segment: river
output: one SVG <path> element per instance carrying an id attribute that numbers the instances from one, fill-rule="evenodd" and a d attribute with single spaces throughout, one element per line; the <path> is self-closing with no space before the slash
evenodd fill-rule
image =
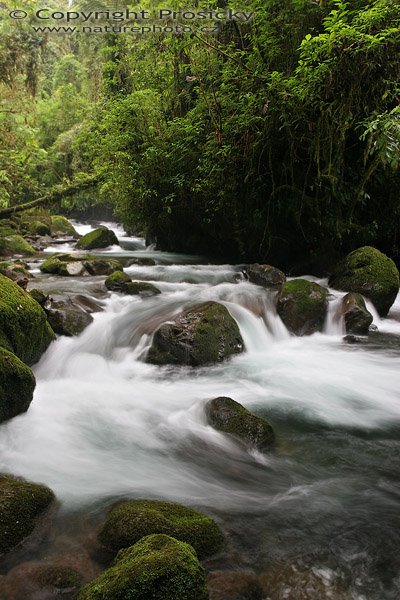
<path id="1" fill-rule="evenodd" d="M 328 596 L 359 600 L 387 600 L 400 598 L 400 362 L 400 297 L 384 321 L 373 311 L 378 331 L 370 334 L 368 343 L 350 344 L 343 342 L 342 324 L 331 319 L 339 293 L 333 294 L 324 333 L 298 339 L 290 335 L 276 314 L 272 294 L 244 280 L 241 266 L 206 264 L 197 257 L 164 253 L 145 247 L 144 239 L 127 237 L 120 227 L 113 225 L 121 245 L 95 254 L 127 260 L 140 257 L 154 258 L 156 266 L 131 265 L 124 270 L 133 278 L 153 282 L 163 294 L 146 299 L 107 292 L 103 285 L 104 277 L 62 278 L 40 274 L 37 263 L 32 264 L 36 278 L 30 286 L 51 292 L 52 296 L 83 293 L 96 299 L 104 310 L 94 314 L 94 322 L 77 338 L 58 337 L 36 366 L 37 388 L 29 411 L 0 427 L 0 470 L 50 485 L 62 504 L 57 526 L 72 538 L 102 516 L 107 507 L 119 497 L 165 498 L 201 509 L 216 518 L 227 536 L 227 549 L 220 564 L 255 569 L 258 573 L 277 563 L 311 569 L 322 580 Z M 142 362 L 155 326 L 191 303 L 213 299 L 224 303 L 238 322 L 247 351 L 222 364 L 200 368 L 157 367 Z M 206 424 L 203 407 L 207 399 L 227 395 L 272 422 L 278 442 L 276 450 L 265 455 L 249 452 Z M 46 251 L 74 251 L 67 243 Z M 329 596 L 341 584 L 347 595 Z M 91 225 L 76 224 L 79 233 L 90 231 Z"/>

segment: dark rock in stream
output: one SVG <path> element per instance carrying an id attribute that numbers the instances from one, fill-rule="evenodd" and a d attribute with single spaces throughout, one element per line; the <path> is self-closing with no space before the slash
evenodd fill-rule
<path id="1" fill-rule="evenodd" d="M 220 362 L 232 355 L 244 352 L 244 343 L 237 324 L 223 305 L 211 301 L 197 305 L 179 314 L 172 323 L 166 323 L 157 329 L 153 337 L 152 343 L 147 356 L 147 362 L 160 365 L 171 364 L 196 366 Z"/>
<path id="2" fill-rule="evenodd" d="M 92 323 L 93 317 L 79 306 L 75 305 L 69 298 L 68 300 L 52 301 L 46 304 L 45 309 L 48 320 L 55 333 L 67 336 L 75 336 L 81 334 L 86 327 Z"/>
<path id="3" fill-rule="evenodd" d="M 352 334 L 367 335 L 371 324 L 373 320 L 373 317 L 366 307 L 364 299 L 360 294 L 354 293 L 349 293 L 342 299 L 341 308 L 340 306 L 338 317 L 344 316 L 345 325 L 347 333 Z"/>
<path id="4" fill-rule="evenodd" d="M 359 293 L 366 297 L 372 301 L 381 317 L 385 317 L 395 300 L 399 290 L 399 273 L 395 264 L 390 258 L 373 247 L 365 246 L 352 252 L 343 259 L 337 266 L 329 280 L 329 285 L 334 288 L 340 290 Z"/>
<path id="5" fill-rule="evenodd" d="M 286 281 L 286 277 L 284 273 L 275 267 L 268 265 L 255 263 L 250 265 L 245 268 L 245 272 L 250 282 L 268 289 L 275 289 L 279 291 L 281 290 Z"/>
<path id="6" fill-rule="evenodd" d="M 106 259 L 101 259 L 88 255 L 55 254 L 45 260 L 40 267 L 40 270 L 45 273 L 62 276 L 90 276 L 109 275 L 117 271 L 122 271 L 122 266 L 118 261 Z"/>
<path id="7" fill-rule="evenodd" d="M 327 312 L 328 300 L 328 290 L 317 284 L 304 279 L 295 279 L 285 283 L 279 296 L 277 308 L 278 313 L 286 327 L 297 336 L 310 335 L 318 331 L 322 331 Z"/>
<path id="8" fill-rule="evenodd" d="M 110 512 L 104 525 L 99 534 L 99 539 L 102 545 L 114 553 L 121 549 L 131 546 L 145 536 L 152 534 L 165 534 L 192 545 L 200 559 L 208 557 L 219 551 L 223 544 L 223 536 L 216 522 L 211 518 L 203 514 L 176 503 L 156 500 L 132 500 L 118 503 Z"/>
<path id="9" fill-rule="evenodd" d="M 255 415 L 249 411 L 239 403 L 228 397 L 220 397 L 206 402 L 205 411 L 208 423 L 217 430 L 231 435 L 237 438 L 246 444 L 249 448 L 253 448 L 262 451 L 270 449 L 275 440 L 274 432 L 270 424 L 264 419 Z"/>
<path id="10" fill-rule="evenodd" d="M 105 285 L 108 290 L 120 292 L 129 295 L 139 295 L 143 297 L 148 297 L 160 294 L 162 293 L 157 287 L 150 283 L 144 282 L 132 281 L 130 277 L 124 272 L 119 272 L 112 273 L 105 281 Z"/>
<path id="11" fill-rule="evenodd" d="M 94 600 L 95 598 L 105 600 L 126 600 L 130 598 L 137 600 L 208 600 L 208 593 L 206 588 L 204 571 L 199 562 L 193 547 L 186 543 L 165 535 L 151 535 L 143 538 L 134 545 L 119 552 L 112 566 L 91 583 L 84 587 L 78 595 L 77 600 Z"/>
<path id="12" fill-rule="evenodd" d="M 29 482 L 23 479 L 14 477 L 10 475 L 0 475 L 0 555 L 4 554 L 14 549 L 22 543 L 34 530 L 38 522 L 38 518 L 44 515 L 45 511 L 49 509 L 55 498 L 53 493 L 48 487 L 34 483 Z"/>
<path id="13" fill-rule="evenodd" d="M 82 580 L 81 574 L 73 568 L 64 565 L 48 563 L 32 562 L 23 563 L 12 569 L 0 583 L 0 599 L 5 600 L 53 600 L 61 596 L 66 600 L 72 600 L 75 596 L 81 586 Z"/>
<path id="14" fill-rule="evenodd" d="M 213 571 L 207 576 L 206 581 L 209 593 L 209 600 L 263 600 L 264 596 L 263 589 L 256 575 L 250 571 Z"/>

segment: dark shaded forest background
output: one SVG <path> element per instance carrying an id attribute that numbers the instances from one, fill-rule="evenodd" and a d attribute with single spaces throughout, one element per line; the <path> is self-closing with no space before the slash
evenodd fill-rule
<path id="1" fill-rule="evenodd" d="M 92 214 L 93 208 L 112 210 L 130 232 L 142 233 L 162 249 L 202 254 L 221 260 L 242 261 L 265 261 L 290 271 L 324 271 L 339 256 L 361 245 L 371 244 L 399 261 L 400 177 L 400 3 L 396 0 L 243 0 L 193 3 L 197 10 L 229 7 L 256 12 L 252 22 L 222 22 L 214 35 L 194 34 L 71 34 L 34 32 L 32 18 L 14 22 L 6 16 L 13 2 L 1 2 L 0 47 L 0 206 L 4 208 L 34 200 L 53 190 L 92 181 L 96 184 L 62 200 L 62 208 L 66 214 Z M 68 2 L 52 0 L 45 5 L 66 11 Z M 40 2 L 17 2 L 19 9 L 41 8 Z M 142 8 L 166 7 L 158 1 L 139 3 Z M 74 2 L 75 9 L 94 8 L 94 3 Z M 171 0 L 167 7 L 183 7 L 181 2 Z M 113 2 L 114 9 L 127 3 Z"/>

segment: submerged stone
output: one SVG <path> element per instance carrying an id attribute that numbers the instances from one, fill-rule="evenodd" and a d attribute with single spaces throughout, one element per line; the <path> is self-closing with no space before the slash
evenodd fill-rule
<path id="1" fill-rule="evenodd" d="M 295 279 L 285 283 L 278 298 L 277 311 L 283 322 L 289 331 L 299 336 L 310 335 L 318 331 L 322 331 L 326 316 L 328 303 L 327 299 L 328 295 L 328 290 L 317 284 L 303 279 Z"/>
<path id="2" fill-rule="evenodd" d="M 274 432 L 268 421 L 255 415 L 249 411 L 239 403 L 228 397 L 220 397 L 209 401 L 205 407 L 205 411 L 208 423 L 217 430 L 231 435 L 239 439 L 243 442 L 250 448 L 254 448 L 262 451 L 270 449 L 275 440 Z"/>
<path id="3" fill-rule="evenodd" d="M 120 551 L 113 565 L 96 579 L 84 587 L 79 594 L 77 600 L 204 600 L 208 600 L 204 571 L 197 558 L 195 550 L 188 544 L 177 540 L 166 535 L 150 535 L 142 539 L 130 548 Z"/>
<path id="4" fill-rule="evenodd" d="M 104 525 L 99 534 L 100 541 L 108 549 L 115 552 L 122 548 L 131 546 L 145 536 L 152 534 L 165 534 L 187 543 L 194 547 L 200 559 L 213 555 L 222 548 L 223 536 L 216 522 L 208 516 L 176 503 L 154 500 L 132 500 L 119 503 L 111 510 Z"/>
<path id="5" fill-rule="evenodd" d="M 215 302 L 206 302 L 191 308 L 179 314 L 172 323 L 166 323 L 157 329 L 153 337 L 152 343 L 147 356 L 147 362 L 160 365 L 169 364 L 197 366 L 220 362 L 232 355 L 244 352 L 244 343 L 236 322 L 224 306 Z"/>
<path id="6" fill-rule="evenodd" d="M 358 249 L 352 252 L 343 259 L 336 268 L 329 280 L 329 285 L 334 288 L 340 290 L 359 293 L 371 300 L 382 317 L 386 316 L 390 308 L 396 299 L 399 289 L 399 273 L 395 264 L 390 258 L 373 247 L 366 246 Z"/>
<path id="7" fill-rule="evenodd" d="M 263 589 L 256 575 L 251 571 L 216 571 L 209 573 L 206 580 L 209 593 L 209 600 L 263 600 L 264 596 Z"/>

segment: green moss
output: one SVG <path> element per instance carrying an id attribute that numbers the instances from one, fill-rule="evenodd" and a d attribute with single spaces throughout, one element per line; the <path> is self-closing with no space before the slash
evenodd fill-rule
<path id="1" fill-rule="evenodd" d="M 271 425 L 264 419 L 253 414 L 240 404 L 232 399 L 225 397 L 220 397 L 210 401 L 206 404 L 205 411 L 209 424 L 219 431 L 233 435 L 239 438 L 249 446 L 262 450 L 268 449 L 273 445 L 275 437 Z"/>
<path id="2" fill-rule="evenodd" d="M 396 297 L 399 290 L 399 273 L 395 264 L 390 258 L 373 247 L 367 246 L 358 249 L 352 252 L 339 264 L 330 278 L 329 285 L 340 290 L 359 293 L 368 298 L 373 302 L 377 310 L 381 316 L 386 316 Z"/>
<path id="3" fill-rule="evenodd" d="M 192 544 L 201 559 L 215 553 L 221 548 L 223 541 L 222 533 L 214 520 L 207 516 L 188 508 L 175 503 L 153 500 L 133 500 L 120 503 L 111 510 L 105 523 L 99 534 L 99 538 L 103 545 L 113 551 L 131 546 L 145 536 L 155 533 L 167 534 L 177 539 Z"/>
<path id="4" fill-rule="evenodd" d="M 19 255 L 30 256 L 35 254 L 35 250 L 24 238 L 19 235 L 8 235 L 8 236 L 0 238 L 0 254 L 9 256 L 18 254 Z"/>
<path id="5" fill-rule="evenodd" d="M 6 348 L 18 356 L 24 363 L 31 364 L 37 362 L 42 354 L 47 348 L 55 336 L 48 322 L 44 311 L 32 297 L 15 283 L 2 275 L 0 275 L 0 345 Z"/>
<path id="6" fill-rule="evenodd" d="M 208 594 L 205 584 L 204 572 L 196 556 L 194 549 L 189 545 L 166 535 L 152 535 L 145 538 L 130 548 L 118 554 L 115 564 L 94 581 L 84 587 L 78 596 L 79 600 L 208 600 Z"/>
<path id="7" fill-rule="evenodd" d="M 108 276 L 105 281 L 105 285 L 109 290 L 114 291 L 122 291 L 126 285 L 126 284 L 131 283 L 131 279 L 125 272 L 121 271 L 116 271 Z"/>
<path id="8" fill-rule="evenodd" d="M 44 565 L 36 568 L 32 577 L 41 587 L 49 587 L 64 590 L 75 588 L 78 588 L 81 584 L 81 577 L 79 573 L 73 569 L 69 567 L 61 565 Z"/>
<path id="9" fill-rule="evenodd" d="M 302 279 L 295 279 L 285 283 L 279 296 L 277 309 L 279 315 L 286 326 L 291 332 L 297 335 L 308 335 L 322 330 L 326 318 L 328 290 L 315 283 Z"/>
<path id="10" fill-rule="evenodd" d="M 41 290 L 36 288 L 29 290 L 29 292 L 28 292 L 33 299 L 41 306 L 43 306 L 46 302 L 48 298 L 48 295 Z"/>
<path id="11" fill-rule="evenodd" d="M 60 234 L 70 236 L 77 239 L 79 235 L 70 221 L 65 217 L 60 215 L 56 215 L 51 217 L 51 234 Z"/>
<path id="12" fill-rule="evenodd" d="M 45 486 L 32 483 L 6 475 L 0 475 L 0 553 L 4 553 L 14 548 L 32 532 L 36 524 L 36 518 L 42 514 L 54 500 L 54 495 L 52 491 Z"/>
<path id="13" fill-rule="evenodd" d="M 7 420 L 27 410 L 32 400 L 35 387 L 35 378 L 32 370 L 13 354 L 7 350 L 0 347 L 0 422 Z"/>
<path id="14" fill-rule="evenodd" d="M 152 284 L 144 282 L 130 282 L 125 285 L 123 290 L 126 294 L 133 295 L 138 295 L 151 296 L 161 294 L 161 290 Z"/>
<path id="15" fill-rule="evenodd" d="M 97 229 L 90 232 L 82 237 L 77 243 L 77 247 L 88 250 L 98 248 L 102 248 L 110 246 L 116 244 L 118 244 L 118 240 L 113 231 L 110 230 L 105 227 L 101 227 Z"/>

